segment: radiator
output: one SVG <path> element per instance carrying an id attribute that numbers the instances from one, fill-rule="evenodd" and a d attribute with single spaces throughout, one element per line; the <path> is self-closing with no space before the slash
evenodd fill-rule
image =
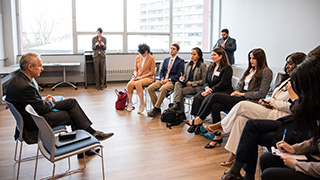
<path id="1" fill-rule="evenodd" d="M 129 81 L 131 78 L 134 71 L 134 69 L 126 69 L 124 70 L 107 70 L 107 81 Z"/>

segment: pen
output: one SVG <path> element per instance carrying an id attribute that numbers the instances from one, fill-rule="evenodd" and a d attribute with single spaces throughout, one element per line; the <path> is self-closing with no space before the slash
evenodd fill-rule
<path id="1" fill-rule="evenodd" d="M 285 138 L 287 130 L 286 128 L 284 131 L 284 132 L 282 140 L 282 143 L 284 143 Z"/>
<path id="2" fill-rule="evenodd" d="M 284 142 L 287 130 L 286 128 L 284 131 L 284 132 L 282 140 L 282 145 Z M 285 150 L 282 148 L 281 146 L 281 150 Z"/>

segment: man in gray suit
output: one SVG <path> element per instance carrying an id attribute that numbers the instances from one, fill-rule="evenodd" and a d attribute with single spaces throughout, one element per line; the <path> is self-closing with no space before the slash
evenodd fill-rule
<path id="1" fill-rule="evenodd" d="M 106 84 L 106 57 L 105 53 L 106 47 L 106 38 L 102 36 L 103 30 L 100 28 L 98 28 L 97 32 L 97 36 L 93 37 L 92 41 L 93 57 L 94 66 L 95 76 L 95 83 L 98 90 L 102 90 L 105 88 Z"/>
<path id="2" fill-rule="evenodd" d="M 225 29 L 221 30 L 221 36 L 222 36 L 217 42 L 213 48 L 214 49 L 218 47 L 219 47 L 223 48 L 226 52 L 228 57 L 229 62 L 231 65 L 235 63 L 234 52 L 235 52 L 237 48 L 236 44 L 236 40 L 230 37 L 228 29 Z"/>

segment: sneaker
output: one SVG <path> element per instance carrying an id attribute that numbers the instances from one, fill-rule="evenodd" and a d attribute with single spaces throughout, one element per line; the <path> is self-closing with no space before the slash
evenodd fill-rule
<path id="1" fill-rule="evenodd" d="M 132 110 L 132 103 L 128 103 L 127 110 L 129 112 L 133 111 Z"/>
<path id="2" fill-rule="evenodd" d="M 144 104 L 140 104 L 138 112 L 138 114 L 141 114 L 143 112 L 146 105 L 146 103 L 142 103 Z"/>
<path id="3" fill-rule="evenodd" d="M 101 131 L 96 131 L 93 135 L 94 137 L 100 141 L 106 140 L 107 139 L 113 136 L 115 134 L 113 133 L 105 133 Z"/>
<path id="4" fill-rule="evenodd" d="M 154 108 L 152 111 L 148 112 L 148 116 L 153 117 L 155 117 L 161 114 L 161 109 L 159 108 Z"/>

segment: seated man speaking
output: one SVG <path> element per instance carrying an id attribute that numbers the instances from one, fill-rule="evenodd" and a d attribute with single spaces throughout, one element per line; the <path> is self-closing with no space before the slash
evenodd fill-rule
<path id="1" fill-rule="evenodd" d="M 42 62 L 39 56 L 33 53 L 27 53 L 20 58 L 20 72 L 12 79 L 8 85 L 6 93 L 6 101 L 11 102 L 19 112 L 23 118 L 24 123 L 23 136 L 24 141 L 29 144 L 36 143 L 37 141 L 38 129 L 32 118 L 25 110 L 27 104 L 31 105 L 39 115 L 43 116 L 51 127 L 54 127 L 62 125 L 71 125 L 72 130 L 81 129 L 85 130 L 101 141 L 111 137 L 114 133 L 105 133 L 95 130 L 91 127 L 92 123 L 86 115 L 76 100 L 72 98 L 56 102 L 54 98 L 49 94 L 43 101 L 38 90 L 32 81 L 33 78 L 40 76 L 40 73 L 44 70 L 42 66 Z M 85 155 L 94 155 L 94 152 L 88 151 Z M 19 133 L 16 129 L 15 139 L 18 138 Z"/>

